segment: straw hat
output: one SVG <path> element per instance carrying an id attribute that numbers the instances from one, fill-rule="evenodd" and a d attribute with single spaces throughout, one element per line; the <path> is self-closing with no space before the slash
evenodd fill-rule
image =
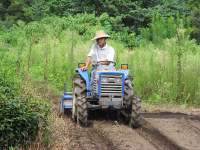
<path id="1" fill-rule="evenodd" d="M 96 40 L 100 38 L 109 38 L 110 36 L 108 34 L 101 30 L 102 31 L 97 31 L 95 37 L 91 40 Z"/>

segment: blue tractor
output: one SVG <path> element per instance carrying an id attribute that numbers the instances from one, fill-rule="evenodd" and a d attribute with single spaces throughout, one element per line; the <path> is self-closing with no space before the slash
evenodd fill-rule
<path id="1" fill-rule="evenodd" d="M 116 110 L 122 114 L 132 127 L 136 128 L 141 125 L 141 115 L 140 117 L 141 102 L 139 98 L 134 94 L 133 84 L 132 83 L 132 79 L 129 75 L 128 64 L 122 64 L 120 70 L 116 70 L 115 67 L 114 62 L 110 62 L 109 65 L 103 65 L 99 62 L 95 67 L 94 65 L 91 74 L 91 78 L 87 70 L 82 70 L 81 67 L 86 64 L 79 64 L 77 70 L 76 68 L 76 73 L 73 79 L 72 105 L 72 119 L 82 126 L 88 126 L 88 110 L 105 109 L 112 109 Z"/>

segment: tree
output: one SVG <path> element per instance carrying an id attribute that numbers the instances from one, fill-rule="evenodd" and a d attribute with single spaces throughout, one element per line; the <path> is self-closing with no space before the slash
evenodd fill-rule
<path id="1" fill-rule="evenodd" d="M 196 39 L 197 42 L 200 43 L 200 27 L 199 29 L 200 25 L 200 9 L 197 9 L 197 8 L 193 10 L 192 13 L 191 18 L 191 22 L 193 30 L 191 34 L 191 37 Z"/>
<path id="2" fill-rule="evenodd" d="M 195 39 L 196 39 L 197 42 L 200 43 L 200 27 L 199 29 L 200 23 L 200 1 L 196 0 L 190 0 L 188 4 L 189 6 L 192 10 L 191 16 L 190 17 L 192 29 L 193 31 L 191 33 L 191 37 Z"/>

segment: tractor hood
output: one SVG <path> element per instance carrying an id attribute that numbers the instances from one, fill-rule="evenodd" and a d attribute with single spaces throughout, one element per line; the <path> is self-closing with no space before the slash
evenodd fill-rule
<path id="1" fill-rule="evenodd" d="M 129 70 L 121 70 L 113 71 L 103 70 L 101 71 L 97 71 L 97 74 L 122 74 L 124 77 L 124 79 L 128 78 L 129 72 Z"/>

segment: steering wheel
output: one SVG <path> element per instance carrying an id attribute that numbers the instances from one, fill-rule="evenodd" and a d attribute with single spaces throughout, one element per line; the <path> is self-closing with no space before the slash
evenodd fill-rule
<path id="1" fill-rule="evenodd" d="M 116 63 L 117 62 L 111 61 L 98 61 L 97 64 L 100 65 L 104 65 L 101 63 L 108 63 L 105 65 L 110 65 L 108 64 L 113 63 L 115 67 Z"/>

